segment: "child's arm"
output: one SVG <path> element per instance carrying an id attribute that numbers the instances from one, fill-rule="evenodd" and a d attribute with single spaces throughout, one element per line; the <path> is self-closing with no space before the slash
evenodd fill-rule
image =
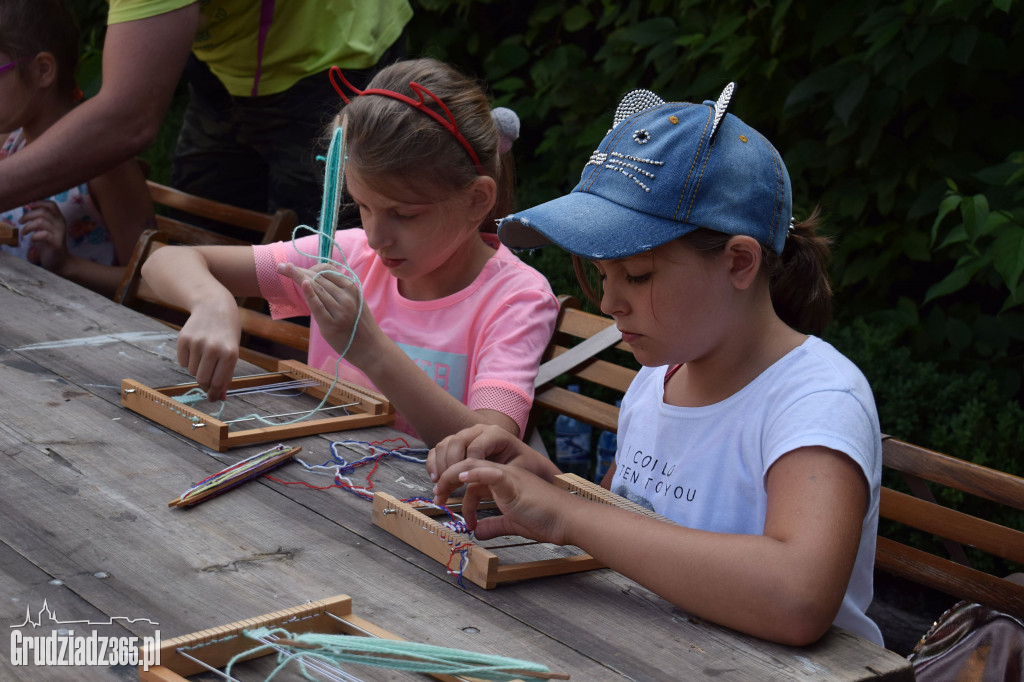
<path id="1" fill-rule="evenodd" d="M 200 386 L 206 387 L 211 400 L 222 399 L 226 394 L 238 356 L 241 327 L 235 296 L 256 296 L 260 295 L 251 246 L 167 246 L 154 251 L 143 264 L 142 275 L 154 292 L 169 303 L 191 312 L 179 335 L 177 347 L 179 365 L 185 366 Z"/>
<path id="2" fill-rule="evenodd" d="M 307 270 L 285 262 L 278 271 L 292 279 L 301 289 L 311 313 L 328 343 L 348 361 L 363 372 L 374 385 L 392 402 L 427 444 L 432 445 L 449 435 L 476 424 L 492 424 L 518 436 L 520 427 L 511 417 L 495 410 L 472 410 L 440 387 L 425 373 L 380 329 L 368 308 L 362 307 L 356 334 L 352 338 L 352 329 L 356 319 L 358 297 L 356 286 L 332 267 L 319 265 Z M 315 277 L 321 271 L 328 273 Z"/>
<path id="3" fill-rule="evenodd" d="M 26 235 L 30 235 L 40 264 L 51 271 L 109 297 L 115 293 L 123 276 L 124 268 L 142 231 L 155 225 L 153 206 L 141 172 L 133 159 L 88 183 L 90 196 L 100 212 L 114 243 L 117 265 L 103 265 L 77 255 L 67 249 L 67 224 L 53 202 L 36 202 L 30 205 L 22 220 Z"/>
<path id="4" fill-rule="evenodd" d="M 143 174 L 136 160 L 132 159 L 117 166 L 112 170 L 95 178 L 88 183 L 90 195 L 102 215 L 114 242 L 117 264 L 123 268 L 130 260 L 134 249 L 142 232 L 155 226 L 155 215 L 152 200 Z"/>
<path id="5" fill-rule="evenodd" d="M 520 468 L 469 458 L 444 471 L 435 489 L 439 503 L 463 483 L 471 483 L 463 508 L 469 526 L 482 540 L 510 532 L 543 541 L 577 545 L 613 569 L 647 587 L 691 614 L 759 637 L 791 645 L 807 645 L 819 639 L 831 625 L 844 596 L 859 545 L 867 498 L 867 484 L 861 470 L 849 457 L 822 447 L 796 449 L 781 458 L 767 473 L 768 507 L 763 536 L 714 533 L 661 522 L 564 493 Z M 504 514 L 477 522 L 473 511 L 480 498 L 492 495 Z"/>

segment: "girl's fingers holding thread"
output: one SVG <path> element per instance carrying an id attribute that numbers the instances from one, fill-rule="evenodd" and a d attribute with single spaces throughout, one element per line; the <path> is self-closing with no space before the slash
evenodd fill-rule
<path id="1" fill-rule="evenodd" d="M 472 456 L 468 453 L 470 448 L 480 436 L 482 426 L 476 425 L 462 430 L 445 438 L 432 448 L 428 454 L 426 467 L 432 481 L 436 482 L 442 473 L 456 463 Z M 476 457 L 482 459 L 487 456 L 480 448 L 475 448 Z"/>
<path id="2" fill-rule="evenodd" d="M 480 460 L 463 460 L 456 463 L 444 470 L 438 473 L 438 478 L 433 490 L 434 494 L 434 500 L 436 504 L 444 504 L 453 492 L 464 485 L 465 481 L 461 480 L 462 474 L 468 469 L 480 463 Z"/>

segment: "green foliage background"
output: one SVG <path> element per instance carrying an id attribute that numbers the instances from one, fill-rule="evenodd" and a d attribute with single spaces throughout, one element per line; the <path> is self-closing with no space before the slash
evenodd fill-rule
<path id="1" fill-rule="evenodd" d="M 812 3 L 758 0 L 556 0 L 510 2 L 494 0 L 413 0 L 415 15 L 408 38 L 410 56 L 429 54 L 451 62 L 488 84 L 497 103 L 517 110 L 523 125 L 517 152 L 521 206 L 539 203 L 569 191 L 607 128 L 620 96 L 633 88 L 649 88 L 668 100 L 714 100 L 729 80 L 738 83 L 730 110 L 767 135 L 783 155 L 793 180 L 795 214 L 803 218 L 819 203 L 834 241 L 833 275 L 837 317 L 826 337 L 859 364 L 873 385 L 885 433 L 1024 476 L 1024 125 L 1024 16 L 1021 0 L 840 0 Z M 96 90 L 105 3 L 101 0 L 70 0 L 87 31 L 81 85 L 87 94 Z M 549 277 L 557 293 L 580 293 L 564 255 L 553 248 L 525 257 Z M 177 127 L 173 108 L 165 134 L 148 156 L 159 178 Z"/>

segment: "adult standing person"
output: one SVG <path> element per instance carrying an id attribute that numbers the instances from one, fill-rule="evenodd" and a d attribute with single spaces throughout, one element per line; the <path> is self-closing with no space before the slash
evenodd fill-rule
<path id="1" fill-rule="evenodd" d="M 305 2 L 276 2 L 272 0 L 111 0 L 103 56 L 103 83 L 98 94 L 84 102 L 22 152 L 0 162 L 0 211 L 61 191 L 97 175 L 145 149 L 154 139 L 191 53 L 190 100 L 174 175 L 182 180 L 182 189 L 233 204 L 265 211 L 282 206 L 296 209 L 302 221 L 314 224 L 319 206 L 323 172 L 309 151 L 336 107 L 326 73 L 332 64 L 368 75 L 377 63 L 383 65 L 402 53 L 401 34 L 413 12 L 407 0 L 309 0 Z M 216 170 L 197 172 L 193 168 L 220 163 Z M 267 181 L 257 186 L 261 166 Z M 230 146 L 249 151 L 228 152 Z"/>

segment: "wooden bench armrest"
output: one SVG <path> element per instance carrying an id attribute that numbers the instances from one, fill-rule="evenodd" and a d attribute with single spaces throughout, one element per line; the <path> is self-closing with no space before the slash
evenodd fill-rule
<path id="1" fill-rule="evenodd" d="M 941 484 L 998 503 L 1024 510 L 1024 478 L 1019 477 L 905 442 L 883 435 L 883 462 L 884 466 L 904 473 Z"/>
<path id="2" fill-rule="evenodd" d="M 876 553 L 876 565 L 890 573 L 957 597 L 977 602 L 1008 613 L 1019 618 L 1024 618 L 1024 586 L 959 564 L 880 536 L 877 540 Z"/>
<path id="3" fill-rule="evenodd" d="M 880 516 L 953 541 L 1020 563 L 1024 563 L 1024 532 L 1005 527 L 883 486 L 881 490 Z"/>

